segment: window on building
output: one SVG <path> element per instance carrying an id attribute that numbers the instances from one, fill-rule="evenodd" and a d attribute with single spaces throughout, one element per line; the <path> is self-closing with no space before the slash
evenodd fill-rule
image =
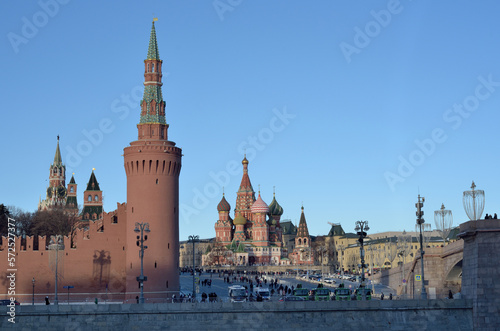
<path id="1" fill-rule="evenodd" d="M 153 62 L 152 67 L 152 72 L 155 72 L 155 67 Z"/>
<path id="2" fill-rule="evenodd" d="M 72 185 L 70 188 L 70 193 L 74 193 L 74 188 Z"/>
<path id="3" fill-rule="evenodd" d="M 99 199 L 98 195 L 95 195 L 94 197 L 94 201 L 98 202 L 99 200 Z"/>
<path id="4" fill-rule="evenodd" d="M 91 202 L 92 200 L 92 196 L 90 195 L 88 195 L 88 201 Z"/>

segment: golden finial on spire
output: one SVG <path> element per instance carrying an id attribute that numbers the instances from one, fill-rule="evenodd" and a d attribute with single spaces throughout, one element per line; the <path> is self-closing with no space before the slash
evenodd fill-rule
<path id="1" fill-rule="evenodd" d="M 92 171 L 95 171 L 95 168 L 92 168 Z"/>
<path id="2" fill-rule="evenodd" d="M 155 22 L 159 20 L 157 19 L 159 18 L 155 17 L 153 18 L 153 22 Z"/>

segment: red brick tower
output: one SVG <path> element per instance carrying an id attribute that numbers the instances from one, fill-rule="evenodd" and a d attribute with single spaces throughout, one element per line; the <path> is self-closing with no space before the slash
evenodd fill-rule
<path id="1" fill-rule="evenodd" d="M 103 208 L 102 192 L 100 189 L 99 184 L 94 173 L 94 169 L 93 169 L 86 189 L 84 192 L 84 203 L 82 211 L 82 220 L 96 220 L 102 218 Z"/>
<path id="2" fill-rule="evenodd" d="M 256 200 L 255 196 L 255 192 L 253 190 L 248 173 L 248 161 L 245 156 L 242 161 L 243 169 L 243 174 L 239 189 L 237 193 L 237 197 L 235 211 L 235 220 L 233 223 L 236 225 L 245 225 L 243 229 L 244 235 L 248 240 L 252 240 L 252 228 L 253 224 L 252 220 L 251 207 Z M 245 222 L 240 218 L 236 221 L 238 214 L 249 221 Z M 236 232 L 240 232 L 241 229 L 236 226 Z M 238 234 L 239 240 L 243 240 L 241 238 L 241 233 Z"/>
<path id="3" fill-rule="evenodd" d="M 140 266 L 139 249 L 136 244 L 137 235 L 134 231 L 136 222 L 142 222 L 149 223 L 149 228 L 151 232 L 147 234 L 148 238 L 144 245 L 148 247 L 144 255 L 144 275 L 148 277 L 144 285 L 144 292 L 146 298 L 171 296 L 172 292 L 179 292 L 179 276 L 178 272 L 179 258 L 179 180 L 182 152 L 180 148 L 176 147 L 174 142 L 169 141 L 167 133 L 168 127 L 165 117 L 165 103 L 162 96 L 162 61 L 159 56 L 154 23 L 153 22 L 145 67 L 144 95 L 141 104 L 140 122 L 137 126 L 138 130 L 138 140 L 130 143 L 124 150 L 124 164 L 127 177 L 127 247 L 126 268 L 127 280 L 126 291 L 129 296 L 134 298 L 140 291 L 136 277 L 140 276 Z"/>
<path id="4" fill-rule="evenodd" d="M 309 234 L 304 212 L 304 208 L 302 205 L 301 210 L 301 215 L 298 228 L 297 233 L 295 240 L 295 244 L 294 253 L 297 257 L 296 262 L 298 264 L 313 264 L 313 253 L 311 249 L 311 240 Z"/>
<path id="5" fill-rule="evenodd" d="M 254 203 L 251 208 L 253 223 L 252 228 L 253 244 L 256 246 L 269 246 L 269 230 L 268 226 L 266 222 L 266 216 L 269 211 L 267 204 L 262 199 L 259 190 L 259 194 L 257 199 Z M 263 260 L 259 262 L 264 262 Z"/>
<path id="6" fill-rule="evenodd" d="M 232 237 L 232 221 L 229 215 L 230 208 L 229 204 L 225 198 L 224 193 L 220 202 L 217 207 L 219 215 L 219 220 L 215 223 L 216 239 L 216 244 L 226 245 L 231 243 Z"/>

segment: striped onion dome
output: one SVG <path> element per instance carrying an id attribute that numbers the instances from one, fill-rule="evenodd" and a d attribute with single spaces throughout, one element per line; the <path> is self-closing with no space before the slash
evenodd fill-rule
<path id="1" fill-rule="evenodd" d="M 275 196 L 273 196 L 273 199 L 269 206 L 269 214 L 272 215 L 279 215 L 279 216 L 283 215 L 283 209 L 277 202 L 275 198 Z"/>
<path id="2" fill-rule="evenodd" d="M 223 196 L 217 207 L 218 212 L 229 212 L 230 210 L 230 206 L 226 199 L 225 198 L 224 193 Z"/>
<path id="3" fill-rule="evenodd" d="M 262 199 L 260 193 L 259 194 L 258 199 L 254 202 L 251 208 L 251 212 L 254 213 L 265 213 L 267 214 L 269 210 L 268 206 Z"/>

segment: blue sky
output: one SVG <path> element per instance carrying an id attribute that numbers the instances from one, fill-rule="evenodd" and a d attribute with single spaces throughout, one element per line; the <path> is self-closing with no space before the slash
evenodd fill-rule
<path id="1" fill-rule="evenodd" d="M 302 203 L 311 235 L 327 234 L 330 222 L 341 223 L 346 231 L 353 231 L 356 220 L 369 220 L 370 232 L 414 230 L 417 193 L 426 198 L 424 218 L 434 226 L 433 213 L 443 204 L 453 212 L 455 225 L 467 220 L 462 204 L 462 194 L 474 181 L 486 194 L 485 213 L 499 213 L 500 191 L 498 184 L 498 138 L 500 90 L 498 1 L 443 1 L 291 1 L 230 0 L 210 1 L 121 1 L 120 5 L 99 1 L 42 0 L 35 2 L 4 1 L 0 6 L 0 82 L 2 118 L 2 147 L 0 203 L 35 211 L 40 195 L 44 198 L 57 135 L 61 135 L 61 150 L 68 174 L 75 173 L 80 201 L 93 167 L 103 192 L 106 212 L 126 201 L 126 178 L 123 166 L 123 148 L 136 139 L 145 60 L 153 15 L 159 18 L 156 26 L 160 55 L 163 60 L 163 95 L 166 102 L 170 137 L 184 152 L 180 183 L 180 240 L 194 233 L 205 239 L 215 235 L 214 224 L 218 217 L 216 207 L 224 191 L 233 209 L 241 177 L 241 161 L 245 150 L 249 159 L 249 173 L 255 192 L 259 186 L 264 201 L 270 204 L 275 186 L 277 199 L 284 209 L 284 217 L 298 223 Z"/>

